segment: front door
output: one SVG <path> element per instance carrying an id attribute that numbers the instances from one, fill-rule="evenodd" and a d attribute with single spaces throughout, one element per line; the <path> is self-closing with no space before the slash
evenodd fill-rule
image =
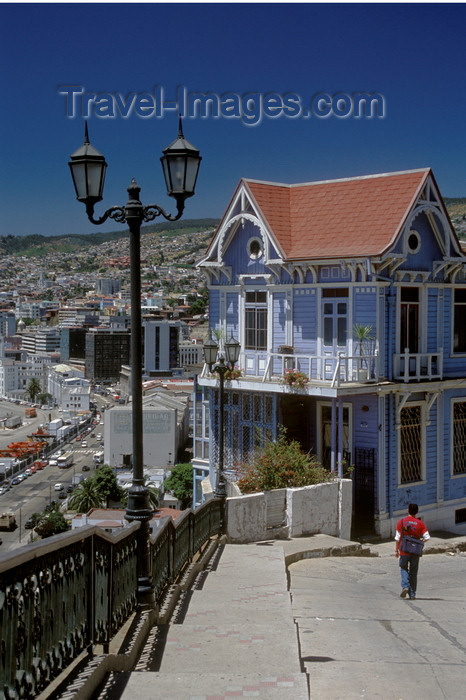
<path id="1" fill-rule="evenodd" d="M 336 368 L 338 353 L 346 351 L 348 337 L 347 326 L 348 307 L 347 290 L 341 289 L 324 288 L 322 292 L 322 310 L 323 322 L 322 343 L 323 365 L 323 379 L 332 379 Z"/>
<path id="2" fill-rule="evenodd" d="M 331 469 L 332 437 L 332 406 L 327 404 L 320 404 L 320 419 L 321 431 L 320 440 L 321 448 L 320 452 L 322 465 L 329 470 Z M 343 435 L 343 457 L 349 464 L 351 451 L 350 446 L 350 432 L 349 428 L 350 416 L 349 406 L 343 406 L 343 423 L 342 427 Z M 337 452 L 339 441 L 338 409 L 335 410 L 336 433 L 335 449 Z M 339 468 L 336 463 L 337 457 L 335 459 L 336 468 Z"/>
<path id="3" fill-rule="evenodd" d="M 419 316 L 419 287 L 402 287 L 400 291 L 400 308 L 399 351 L 402 356 L 407 350 L 409 355 L 419 353 L 419 335 L 420 331 Z M 416 358 L 411 357 L 407 360 L 409 364 L 408 375 L 416 374 Z M 405 373 L 405 358 L 401 357 L 401 372 Z"/>

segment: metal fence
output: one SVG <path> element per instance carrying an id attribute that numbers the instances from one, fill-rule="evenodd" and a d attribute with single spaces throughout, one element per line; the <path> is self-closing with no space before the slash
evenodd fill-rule
<path id="1" fill-rule="evenodd" d="M 0 699 L 32 698 L 44 690 L 52 680 L 86 649 L 91 656 L 94 644 L 102 644 L 105 648 L 137 606 L 137 538 L 139 523 L 134 523 L 115 535 L 93 526 L 86 526 L 13 551 L 0 557 Z M 195 511 L 188 510 L 175 522 L 169 517 L 161 524 L 155 536 L 150 538 L 150 549 L 156 605 L 160 604 L 166 591 L 180 576 L 209 538 L 219 533 L 222 525 L 222 500 L 212 499 Z"/>

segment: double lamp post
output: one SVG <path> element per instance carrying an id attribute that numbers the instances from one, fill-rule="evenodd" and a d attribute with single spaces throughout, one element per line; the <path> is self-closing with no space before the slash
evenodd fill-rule
<path id="1" fill-rule="evenodd" d="M 132 437 L 132 485 L 128 494 L 128 504 L 125 517 L 129 521 L 139 521 L 141 525 L 138 534 L 138 585 L 137 598 L 140 606 L 151 607 L 154 603 L 154 588 L 152 579 L 149 538 L 152 513 L 148 490 L 144 483 L 143 464 L 142 352 L 140 250 L 140 232 L 142 223 L 151 221 L 160 215 L 170 221 L 177 221 L 182 215 L 186 198 L 193 197 L 201 158 L 199 151 L 184 138 L 180 118 L 178 138 L 164 150 L 161 162 L 168 195 L 176 199 L 177 215 L 170 215 L 161 206 L 154 204 L 144 206 L 139 199 L 140 188 L 134 178 L 127 189 L 129 198 L 125 206 L 112 206 L 99 218 L 94 218 L 94 205 L 102 199 L 107 164 L 103 155 L 90 144 L 86 122 L 84 144 L 72 154 L 69 164 L 78 200 L 85 204 L 87 215 L 92 224 L 101 225 L 109 218 L 127 225 L 130 231 L 131 335 L 130 349 L 131 355 Z"/>
<path id="2" fill-rule="evenodd" d="M 204 358 L 210 372 L 216 372 L 219 376 L 219 427 L 218 450 L 219 454 L 217 475 L 215 491 L 215 496 L 225 499 L 227 495 L 226 488 L 226 483 L 224 473 L 224 409 L 225 405 L 224 388 L 225 374 L 233 369 L 239 357 L 240 351 L 240 343 L 231 336 L 230 340 L 224 343 L 224 347 L 223 352 L 219 350 L 218 344 L 212 339 L 204 344 Z"/>

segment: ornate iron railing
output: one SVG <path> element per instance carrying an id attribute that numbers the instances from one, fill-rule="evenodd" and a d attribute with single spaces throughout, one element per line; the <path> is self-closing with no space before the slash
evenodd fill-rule
<path id="1" fill-rule="evenodd" d="M 94 644 L 102 644 L 106 650 L 111 640 L 137 606 L 137 534 L 140 524 L 133 523 L 115 536 L 96 526 L 86 526 L 10 552 L 0 557 L 0 699 L 32 698 L 44 690 L 52 680 L 86 649 L 91 656 Z M 219 533 L 222 525 L 222 501 L 213 498 L 195 511 L 188 510 L 175 523 L 168 517 L 150 541 L 152 568 L 156 605 L 160 603 L 169 586 L 175 582 L 210 537 Z"/>

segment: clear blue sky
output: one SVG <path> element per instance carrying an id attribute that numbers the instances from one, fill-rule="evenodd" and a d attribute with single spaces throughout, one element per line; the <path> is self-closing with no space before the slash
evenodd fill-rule
<path id="1" fill-rule="evenodd" d="M 298 95 L 306 108 L 316 94 L 378 92 L 385 100 L 385 118 L 295 117 L 264 117 L 256 126 L 246 125 L 240 118 L 184 118 L 185 137 L 200 149 L 203 157 L 196 196 L 186 202 L 185 218 L 221 217 L 241 176 L 283 182 L 302 182 L 432 166 L 443 196 L 466 196 L 466 5 L 458 4 L 117 4 L 0 4 L 1 107 L 0 112 L 1 179 L 0 184 L 0 235 L 80 233 L 117 229 L 122 225 L 111 222 L 97 228 L 88 222 L 82 205 L 75 198 L 67 163 L 71 153 L 83 143 L 84 121 L 78 105 L 73 116 L 67 116 L 65 96 L 58 93 L 59 86 L 74 85 L 97 95 L 153 94 L 155 86 L 163 86 L 166 98 L 174 100 L 178 86 L 184 85 L 188 91 L 243 96 L 248 93 Z M 126 187 L 133 176 L 141 184 L 141 201 L 174 208 L 165 191 L 158 157 L 177 134 L 177 111 L 144 119 L 133 110 L 128 117 L 103 118 L 92 111 L 88 122 L 91 143 L 104 154 L 109 164 L 103 202 L 96 206 L 98 215 L 111 205 L 126 203 Z"/>

